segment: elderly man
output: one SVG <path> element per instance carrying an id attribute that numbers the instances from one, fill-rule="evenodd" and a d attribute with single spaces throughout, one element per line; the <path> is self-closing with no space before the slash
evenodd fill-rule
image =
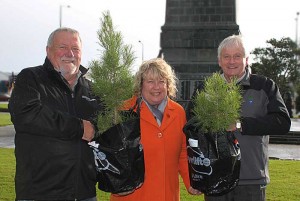
<path id="1" fill-rule="evenodd" d="M 269 135 L 280 135 L 288 132 L 291 124 L 290 118 L 286 107 L 279 91 L 278 87 L 274 81 L 261 75 L 251 74 L 248 64 L 248 58 L 241 35 L 233 35 L 224 39 L 220 44 L 218 48 L 218 63 L 223 72 L 223 77 L 225 82 L 231 82 L 233 78 L 237 80 L 242 89 L 243 101 L 241 109 L 241 128 L 237 130 L 235 123 L 228 130 L 236 130 L 236 136 L 239 142 L 241 151 L 241 163 L 239 184 L 233 191 L 221 196 L 205 196 L 206 201 L 266 201 L 266 186 L 270 181 L 268 166 L 268 155 Z M 189 112 L 193 106 L 189 104 Z M 201 84 L 197 90 L 201 90 Z"/>
<path id="2" fill-rule="evenodd" d="M 59 28 L 50 34 L 46 48 L 47 56 L 43 65 L 23 69 L 18 75 L 12 95 L 9 104 L 9 108 L 14 126 L 16 131 L 15 142 L 16 174 L 15 178 L 16 200 L 73 200 L 96 201 L 96 173 L 93 154 L 87 143 L 93 139 L 96 127 L 94 121 L 97 114 L 102 108 L 99 99 L 91 94 L 90 83 L 84 76 L 87 71 L 84 67 L 80 65 L 82 45 L 80 37 L 78 32 L 70 28 Z"/>

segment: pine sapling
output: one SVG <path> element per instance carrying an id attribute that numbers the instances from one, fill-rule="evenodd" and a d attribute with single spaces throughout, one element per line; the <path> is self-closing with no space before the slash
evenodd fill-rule
<path id="1" fill-rule="evenodd" d="M 93 82 L 92 87 L 93 92 L 100 97 L 101 97 L 105 107 L 105 112 L 98 115 L 98 126 L 100 133 L 117 124 L 123 121 L 122 116 L 119 109 L 123 106 L 123 101 L 131 97 L 133 93 L 133 76 L 131 71 L 131 67 L 133 64 L 135 59 L 134 54 L 130 45 L 124 45 L 121 33 L 116 31 L 113 25 L 112 19 L 108 11 L 103 13 L 103 17 L 101 20 L 101 28 L 97 33 L 99 42 L 98 42 L 101 47 L 101 52 L 99 60 L 93 60 L 90 65 L 92 71 L 91 76 Z"/>
<path id="2" fill-rule="evenodd" d="M 236 83 L 236 79 L 234 79 L 228 84 L 219 73 L 214 73 L 213 75 L 205 79 L 204 90 L 198 91 L 194 102 L 195 108 L 194 106 L 193 112 L 195 116 L 195 126 L 205 133 L 214 133 L 227 130 L 231 125 L 240 119 L 240 113 L 242 98 L 240 87 Z"/>

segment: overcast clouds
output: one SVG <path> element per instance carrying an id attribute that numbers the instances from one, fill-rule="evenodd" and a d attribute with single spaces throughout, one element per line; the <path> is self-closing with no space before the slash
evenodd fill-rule
<path id="1" fill-rule="evenodd" d="M 109 10 L 117 30 L 122 32 L 125 43 L 132 45 L 137 57 L 136 66 L 141 62 L 141 44 L 137 41 L 141 40 L 144 45 L 144 58 L 149 59 L 157 56 L 159 49 L 161 26 L 163 26 L 165 21 L 165 0 L 73 0 L 0 0 L 0 22 L 1 26 L 0 37 L 0 71 L 9 72 L 13 71 L 18 72 L 25 67 L 39 65 L 43 63 L 45 56 L 45 48 L 48 35 L 59 26 L 59 5 L 70 5 L 71 8 L 63 7 L 62 25 L 77 29 L 81 34 L 83 42 L 83 55 L 82 64 L 87 66 L 88 62 L 97 57 L 99 47 L 97 43 L 96 31 L 99 29 L 100 18 L 104 10 Z M 294 41 L 296 33 L 296 12 L 300 10 L 300 0 L 253 0 L 249 1 L 245 0 L 237 0 L 237 22 L 243 35 L 244 35 L 250 50 L 260 46 L 265 46 L 265 41 L 272 38 L 291 37 Z"/>

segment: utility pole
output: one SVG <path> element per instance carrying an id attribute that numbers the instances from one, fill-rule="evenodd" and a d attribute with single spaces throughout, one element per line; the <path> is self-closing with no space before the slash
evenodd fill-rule
<path id="1" fill-rule="evenodd" d="M 139 44 L 140 42 L 142 46 L 142 63 L 144 60 L 144 45 L 141 40 L 139 40 Z"/>
<path id="2" fill-rule="evenodd" d="M 296 35 L 295 42 L 298 48 L 298 18 L 300 13 L 298 12 L 297 11 L 295 20 L 296 22 Z"/>
<path id="3" fill-rule="evenodd" d="M 59 12 L 59 27 L 62 27 L 62 13 L 63 7 L 71 8 L 70 7 L 70 5 L 60 5 Z"/>

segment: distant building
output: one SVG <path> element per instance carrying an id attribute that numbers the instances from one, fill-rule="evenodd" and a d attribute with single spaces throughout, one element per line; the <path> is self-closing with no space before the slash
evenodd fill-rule
<path id="1" fill-rule="evenodd" d="M 15 78 L 15 77 L 14 73 L 9 74 L 9 73 L 0 72 L 0 101 L 8 101 L 10 97 L 12 89 L 13 89 L 13 85 Z"/>

